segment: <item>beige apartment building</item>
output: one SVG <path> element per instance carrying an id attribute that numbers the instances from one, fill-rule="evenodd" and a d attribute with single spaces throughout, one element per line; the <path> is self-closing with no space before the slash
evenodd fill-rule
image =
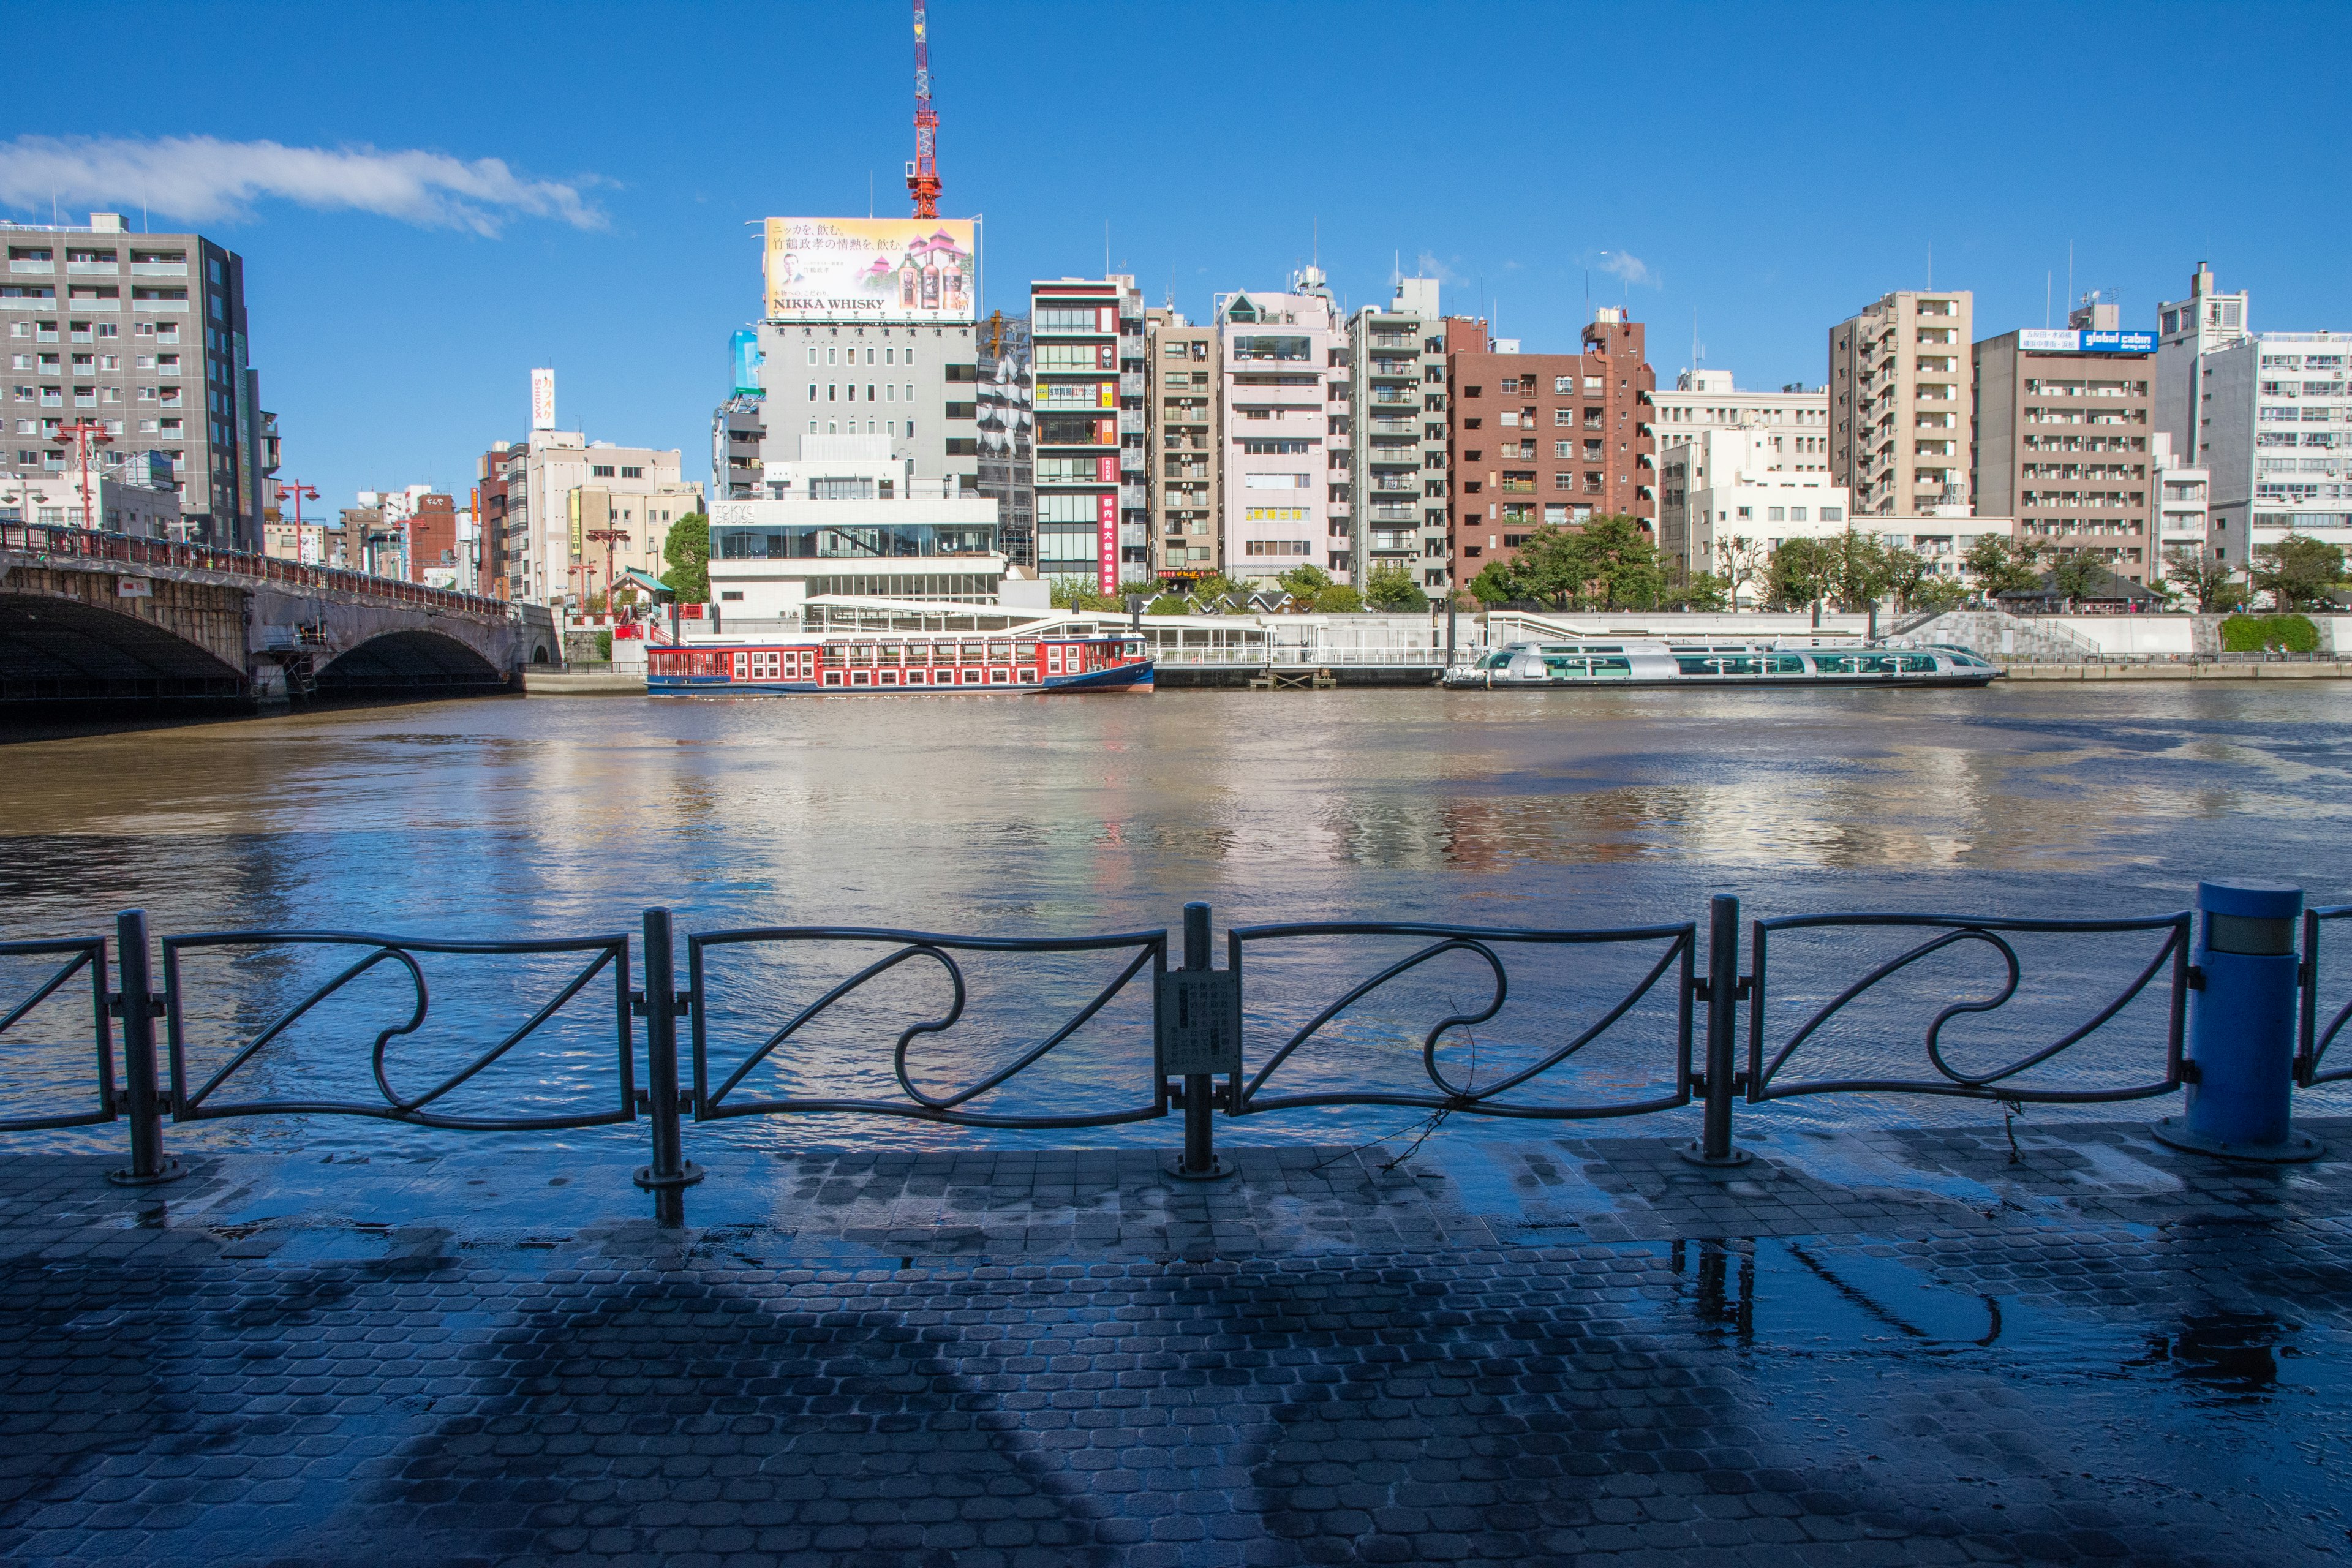
<path id="1" fill-rule="evenodd" d="M 2021 329 L 1972 345 L 1977 432 L 1972 486 L 1979 510 L 2015 516 L 2020 542 L 2041 544 L 2061 555 L 2096 554 L 2116 574 L 2137 584 L 2163 575 L 2154 535 L 2153 433 L 2156 333 L 2121 331 L 2116 305 L 2092 302 L 2072 313 L 2067 330 Z"/>
<path id="2" fill-rule="evenodd" d="M 1829 472 L 1832 482 L 1849 488 L 1857 516 L 1964 516 L 1971 502 L 1968 491 L 1974 432 L 1967 363 L 1972 327 L 1972 294 L 1968 291 L 1895 291 L 1831 329 L 1829 336 Z"/>
<path id="3" fill-rule="evenodd" d="M 1163 580 L 1202 576 L 1224 569 L 1219 522 L 1222 513 L 1219 453 L 1219 362 L 1215 327 L 1192 324 L 1182 314 L 1162 307 L 1145 310 L 1148 361 L 1146 409 L 1150 433 L 1147 502 L 1153 572 Z"/>

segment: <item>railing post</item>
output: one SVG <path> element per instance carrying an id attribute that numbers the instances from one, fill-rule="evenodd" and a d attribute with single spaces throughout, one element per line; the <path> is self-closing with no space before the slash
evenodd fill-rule
<path id="1" fill-rule="evenodd" d="M 2271 884 L 2228 884 L 2207 881 L 2199 884 L 2200 936 L 2192 972 L 2189 1048 L 2183 1066 L 2187 1094 L 2183 1115 L 2165 1118 L 2152 1130 L 2158 1140 L 2175 1148 L 2231 1159 L 2277 1163 L 2310 1161 L 2325 1152 L 2325 1144 L 2291 1126 L 2292 1093 L 2297 1050 L 2298 994 L 2302 964 L 2295 947 L 2304 900 L 2301 889 Z"/>
<path id="2" fill-rule="evenodd" d="M 1181 978 L 1211 973 L 1210 905 L 1196 900 L 1184 906 L 1182 964 L 1178 977 L 1160 1004 L 1162 1013 L 1172 1007 L 1181 1011 L 1174 1030 L 1162 1029 L 1163 1043 L 1174 1037 L 1213 1056 L 1226 1047 L 1238 1051 L 1238 1039 L 1220 1040 L 1218 1035 L 1238 1029 L 1238 1005 L 1219 1001 L 1224 993 L 1202 983 Z M 1218 1159 L 1213 1147 L 1214 1074 L 1209 1071 L 1183 1071 L 1181 1095 L 1184 1126 L 1183 1153 L 1170 1173 L 1182 1180 L 1207 1181 L 1233 1174 L 1235 1167 Z M 1196 1005 L 1208 1016 L 1198 1020 L 1190 1016 Z M 1203 1065 L 1186 1060 L 1180 1066 Z"/>
<path id="3" fill-rule="evenodd" d="M 677 1189 L 701 1182 L 704 1173 L 682 1155 L 676 1016 L 681 999 L 675 988 L 672 919 L 667 909 L 648 909 L 643 913 L 645 989 L 640 1005 L 646 1023 L 647 1086 L 644 1101 L 651 1124 L 652 1163 L 635 1173 L 635 1184 L 646 1190 Z"/>
<path id="4" fill-rule="evenodd" d="M 117 920 L 117 968 L 121 988 L 110 998 L 111 1008 L 122 1022 L 126 1110 L 131 1123 L 131 1159 L 129 1166 L 108 1173 L 110 1182 L 122 1185 L 154 1185 L 176 1180 L 187 1173 L 179 1162 L 163 1152 L 154 1023 L 163 1005 L 152 991 L 147 918 L 142 909 L 121 911 Z"/>
<path id="5" fill-rule="evenodd" d="M 1701 1140 L 1682 1149 L 1685 1159 L 1709 1167 L 1736 1167 L 1750 1162 L 1751 1154 L 1734 1146 L 1732 1140 L 1733 1099 L 1736 1086 L 1735 1052 L 1739 985 L 1739 906 L 1737 897 L 1718 894 L 1712 899 L 1706 981 L 1706 1026 L 1704 1079 L 1704 1116 Z"/>

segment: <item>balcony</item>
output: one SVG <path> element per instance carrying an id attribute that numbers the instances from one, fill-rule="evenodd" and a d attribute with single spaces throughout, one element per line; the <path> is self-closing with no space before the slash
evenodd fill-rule
<path id="1" fill-rule="evenodd" d="M 1376 444 L 1370 448 L 1370 461 L 1376 465 L 1397 467 L 1416 468 L 1421 465 L 1418 448 Z"/>
<path id="2" fill-rule="evenodd" d="M 67 272 L 70 275 L 96 275 L 119 276 L 120 268 L 117 262 L 81 261 L 70 260 L 67 264 Z"/>
<path id="3" fill-rule="evenodd" d="M 54 261 L 21 259 L 10 259 L 9 271 L 14 274 L 47 276 L 54 275 L 55 265 Z"/>
<path id="4" fill-rule="evenodd" d="M 160 277 L 184 277 L 188 275 L 188 265 L 184 262 L 133 262 L 130 264 L 131 273 L 135 276 Z"/>
<path id="5" fill-rule="evenodd" d="M 1370 400 L 1374 404 L 1381 405 L 1412 405 L 1417 400 L 1416 395 L 1409 390 L 1386 386 L 1374 388 Z"/>
<path id="6" fill-rule="evenodd" d="M 189 309 L 189 301 L 183 300 L 134 299 L 131 303 L 134 311 L 173 312 L 185 313 Z"/>
<path id="7" fill-rule="evenodd" d="M 1144 373 L 1137 372 L 1125 372 L 1119 375 L 1119 388 L 1122 395 L 1141 396 L 1146 393 Z"/>
<path id="8" fill-rule="evenodd" d="M 1374 504 L 1368 510 L 1368 517 L 1376 521 L 1414 522 L 1418 521 L 1413 508 L 1391 503 Z"/>

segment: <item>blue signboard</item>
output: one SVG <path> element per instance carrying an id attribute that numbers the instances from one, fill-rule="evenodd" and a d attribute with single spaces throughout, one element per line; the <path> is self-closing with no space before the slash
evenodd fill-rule
<path id="1" fill-rule="evenodd" d="M 756 396 L 764 395 L 760 373 L 765 358 L 759 346 L 757 330 L 751 328 L 741 328 L 734 331 L 730 342 L 730 355 L 733 366 L 734 389 L 737 394 Z"/>
<path id="2" fill-rule="evenodd" d="M 2080 332 L 2079 352 L 2090 353 L 2151 353 L 2157 350 L 2156 333 L 2144 331 L 2098 331 L 2086 330 Z"/>

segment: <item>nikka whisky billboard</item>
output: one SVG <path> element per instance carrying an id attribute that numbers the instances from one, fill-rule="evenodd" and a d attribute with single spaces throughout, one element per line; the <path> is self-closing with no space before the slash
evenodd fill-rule
<path id="1" fill-rule="evenodd" d="M 977 225 L 975 220 L 771 217 L 766 223 L 764 261 L 766 290 L 765 319 L 773 321 L 969 322 L 974 319 L 977 293 Z"/>

